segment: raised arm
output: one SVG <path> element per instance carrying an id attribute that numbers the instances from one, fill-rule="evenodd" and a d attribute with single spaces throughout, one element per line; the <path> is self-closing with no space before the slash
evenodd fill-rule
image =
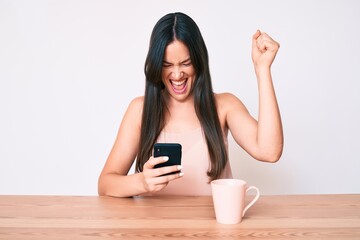
<path id="1" fill-rule="evenodd" d="M 226 115 L 226 122 L 236 142 L 244 148 L 250 155 L 259 160 L 269 162 L 274 162 L 278 161 L 282 153 L 283 147 L 283 135 L 281 118 L 275 93 L 271 73 L 271 66 L 275 58 L 277 52 L 279 48 L 279 44 L 268 35 L 266 33 L 262 33 L 258 30 L 253 36 L 252 43 L 252 58 L 258 83 L 259 103 L 259 108 L 258 121 L 251 117 L 244 105 L 235 96 L 228 96 L 227 100 L 229 108 Z"/>

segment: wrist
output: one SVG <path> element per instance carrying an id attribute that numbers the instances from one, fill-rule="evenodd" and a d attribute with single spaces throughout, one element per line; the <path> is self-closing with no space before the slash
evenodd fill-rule
<path id="1" fill-rule="evenodd" d="M 255 66 L 255 72 L 257 76 L 266 74 L 267 75 L 271 73 L 271 69 L 270 66 Z"/>
<path id="2" fill-rule="evenodd" d="M 137 178 L 136 184 L 137 188 L 137 191 L 141 194 L 143 194 L 147 192 L 147 191 L 144 180 L 144 176 L 143 172 L 137 172 L 139 173 L 135 173 L 135 174 Z"/>

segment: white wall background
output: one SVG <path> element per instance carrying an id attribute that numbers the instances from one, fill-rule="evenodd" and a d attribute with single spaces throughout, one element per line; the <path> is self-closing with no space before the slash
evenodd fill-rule
<path id="1" fill-rule="evenodd" d="M 0 0 L 0 194 L 38 194 L 97 195 L 97 179 L 115 138 L 119 124 L 130 100 L 144 92 L 143 67 L 151 31 L 157 20 L 168 12 L 182 11 L 190 15 L 198 23 L 208 47 L 215 92 L 231 91 L 244 102 L 253 116 L 257 114 L 257 87 L 250 56 L 252 35 L 257 28 L 265 31 L 282 44 L 273 68 L 273 77 L 282 114 L 285 139 L 284 153 L 280 161 L 274 165 L 255 161 L 235 145 L 230 137 L 230 154 L 234 175 L 260 188 L 263 194 L 334 193 L 360 193 L 359 160 L 360 140 L 360 57 L 360 3 L 356 1 L 278 1 L 211 1 L 203 0 L 159 1 L 136 0 L 132 1 L 88 0 L 62 1 L 49 0 L 39 1 Z"/>

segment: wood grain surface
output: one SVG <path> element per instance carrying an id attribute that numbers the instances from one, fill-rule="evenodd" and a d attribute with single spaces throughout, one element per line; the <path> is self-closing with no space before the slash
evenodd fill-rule
<path id="1" fill-rule="evenodd" d="M 72 239 L 76 240 L 89 239 L 167 239 L 171 238 L 184 239 L 303 239 L 360 239 L 360 193 L 351 195 L 300 195 L 278 196 L 261 196 L 257 203 L 251 208 L 247 212 L 241 223 L 233 225 L 224 225 L 216 222 L 211 197 L 149 197 L 119 198 L 87 196 L 0 196 L 0 239 Z"/>

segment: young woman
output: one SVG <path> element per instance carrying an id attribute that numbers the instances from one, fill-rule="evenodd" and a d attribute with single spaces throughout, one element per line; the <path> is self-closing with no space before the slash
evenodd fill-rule
<path id="1" fill-rule="evenodd" d="M 144 96 L 135 98 L 129 105 L 121 123 L 116 140 L 100 176 L 98 188 L 99 195 L 126 197 L 138 195 L 170 194 L 187 195 L 211 195 L 211 190 L 209 182 L 214 179 L 233 177 L 229 163 L 227 138 L 229 130 L 237 143 L 254 158 L 266 162 L 275 162 L 280 158 L 283 147 L 283 137 L 281 119 L 271 77 L 271 65 L 279 48 L 279 44 L 266 34 L 258 30 L 253 36 L 252 58 L 258 83 L 259 95 L 259 120 L 254 119 L 240 100 L 230 93 L 214 94 L 212 87 L 206 46 L 196 23 L 188 16 L 182 13 L 170 13 L 161 18 L 154 27 L 151 37 L 149 49 L 145 64 L 146 86 Z M 182 165 L 159 168 L 154 168 L 155 165 L 167 161 L 167 157 L 152 157 L 152 150 L 155 142 L 178 143 L 182 144 Z M 133 175 L 128 173 L 136 158 L 136 171 Z M 181 172 L 168 175 L 164 174 L 180 170 Z"/>

